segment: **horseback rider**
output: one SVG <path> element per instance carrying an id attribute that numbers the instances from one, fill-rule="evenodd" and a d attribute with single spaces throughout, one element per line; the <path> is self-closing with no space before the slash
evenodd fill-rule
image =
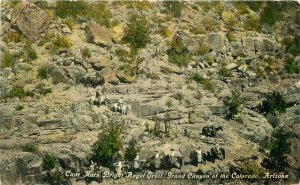
<path id="1" fill-rule="evenodd" d="M 215 148 L 218 154 L 222 153 L 221 152 L 220 147 L 218 141 L 217 141 L 215 145 Z"/>
<path id="2" fill-rule="evenodd" d="M 96 95 L 96 101 L 100 107 L 101 99 L 101 91 L 99 90 L 97 90 Z"/>
<path id="3" fill-rule="evenodd" d="M 198 163 L 202 163 L 203 162 L 202 155 L 202 151 L 200 146 L 199 146 L 196 151 L 197 157 L 197 161 Z M 198 164 L 197 163 L 197 165 L 198 165 Z"/>
<path id="4" fill-rule="evenodd" d="M 139 168 L 139 153 L 137 153 L 133 163 L 133 168 L 136 170 L 140 169 Z"/>
<path id="5" fill-rule="evenodd" d="M 118 106 L 121 111 L 121 109 L 124 103 L 124 101 L 123 97 L 121 97 L 118 102 Z"/>

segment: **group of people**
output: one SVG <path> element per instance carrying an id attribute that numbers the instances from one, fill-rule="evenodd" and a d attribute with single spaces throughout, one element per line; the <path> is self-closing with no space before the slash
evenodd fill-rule
<path id="1" fill-rule="evenodd" d="M 104 104 L 106 106 L 108 105 L 109 99 L 107 92 L 105 91 L 104 95 L 100 90 L 97 90 L 95 96 L 96 97 L 92 96 L 90 97 L 89 104 L 93 105 L 97 105 L 99 107 Z M 124 98 L 122 97 L 120 97 L 117 104 L 117 109 L 120 110 L 121 110 L 121 109 L 125 102 L 124 103 Z"/>

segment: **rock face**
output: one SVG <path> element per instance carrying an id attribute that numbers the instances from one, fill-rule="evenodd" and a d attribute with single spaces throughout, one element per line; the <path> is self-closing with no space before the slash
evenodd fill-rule
<path id="1" fill-rule="evenodd" d="M 109 67 L 106 67 L 102 69 L 99 75 L 104 81 L 104 83 L 109 83 L 115 85 L 117 85 L 119 82 L 118 78 L 115 76 L 115 72 Z"/>
<path id="2" fill-rule="evenodd" d="M 207 40 L 209 44 L 210 49 L 212 49 L 216 51 L 219 51 L 224 49 L 225 50 L 226 50 L 228 46 L 228 42 L 226 38 L 225 34 L 214 33 L 210 33 L 205 36 L 207 36 Z"/>
<path id="3" fill-rule="evenodd" d="M 42 10 L 32 3 L 26 1 L 22 1 L 13 9 L 12 16 L 12 24 L 18 27 L 18 29 L 22 31 L 26 38 L 33 41 L 37 40 L 42 32 L 44 32 L 47 28 L 49 24 L 49 19 L 45 11 Z"/>
<path id="4" fill-rule="evenodd" d="M 97 24 L 93 23 L 90 24 L 86 26 L 87 38 L 88 42 L 90 42 L 98 45 L 109 46 L 113 43 L 110 35 L 105 29 Z"/>

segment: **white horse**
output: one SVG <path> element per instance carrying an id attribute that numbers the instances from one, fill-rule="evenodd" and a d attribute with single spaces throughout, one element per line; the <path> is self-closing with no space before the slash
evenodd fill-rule
<path id="1" fill-rule="evenodd" d="M 89 99 L 89 104 L 92 105 L 96 105 L 100 107 L 103 103 L 105 106 L 107 106 L 109 100 L 107 96 L 100 96 L 100 99 L 98 99 L 94 96 L 91 96 Z"/>
<path id="2" fill-rule="evenodd" d="M 128 113 L 132 110 L 130 105 L 128 104 L 123 104 L 121 108 L 121 110 L 118 103 L 114 103 L 112 106 L 112 110 L 115 112 L 120 112 L 125 115 L 126 114 L 130 114 Z"/>

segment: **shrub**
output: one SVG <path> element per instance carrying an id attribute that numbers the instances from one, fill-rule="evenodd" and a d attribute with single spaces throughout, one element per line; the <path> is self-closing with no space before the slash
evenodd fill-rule
<path id="1" fill-rule="evenodd" d="M 257 12 L 261 9 L 263 2 L 264 1 L 246 1 L 245 3 L 248 5 L 250 9 L 256 12 Z"/>
<path id="2" fill-rule="evenodd" d="M 14 59 L 10 52 L 6 50 L 1 54 L 1 66 L 5 68 L 6 67 L 12 67 L 14 64 Z"/>
<path id="3" fill-rule="evenodd" d="M 93 145 L 92 152 L 93 150 L 92 157 L 93 161 L 97 162 L 97 163 L 109 168 L 113 168 L 113 163 L 114 155 L 122 149 L 122 144 L 120 139 L 121 127 L 117 125 L 110 125 L 110 126 L 106 128 L 100 133 L 98 137 L 98 141 Z"/>
<path id="4" fill-rule="evenodd" d="M 272 136 L 270 140 L 269 145 L 270 151 L 268 156 L 269 157 L 264 159 L 262 165 L 267 168 L 268 168 L 274 172 L 286 172 L 290 169 L 290 165 L 287 158 L 291 151 L 291 139 L 296 135 L 291 131 L 290 131 L 283 127 L 281 127 L 276 129 L 272 132 Z"/>
<path id="5" fill-rule="evenodd" d="M 46 43 L 51 41 L 55 39 L 56 35 L 55 33 L 46 33 L 45 36 L 41 37 L 38 44 L 36 45 L 41 46 L 42 46 Z"/>
<path id="6" fill-rule="evenodd" d="M 213 92 L 213 85 L 210 79 L 207 79 L 203 78 L 203 76 L 198 73 L 195 73 L 192 77 L 192 79 L 196 82 L 201 84 L 203 88 L 203 89 Z"/>
<path id="7" fill-rule="evenodd" d="M 174 104 L 172 100 L 170 99 L 168 99 L 165 103 L 165 105 L 169 108 L 173 106 L 174 106 Z"/>
<path id="8" fill-rule="evenodd" d="M 44 156 L 43 161 L 43 170 L 48 170 L 46 171 L 53 169 L 55 166 L 55 159 L 56 161 L 55 157 L 47 154 L 47 155 Z"/>
<path id="9" fill-rule="evenodd" d="M 150 42 L 150 38 L 149 36 L 150 32 L 148 26 L 147 20 L 143 17 L 135 14 L 130 17 L 130 22 L 125 30 L 125 34 L 123 38 L 122 39 L 123 42 L 126 43 L 130 44 L 132 50 L 135 51 L 138 49 L 143 48 Z"/>
<path id="10" fill-rule="evenodd" d="M 43 66 L 39 68 L 38 71 L 38 77 L 42 79 L 48 79 L 48 76 L 49 70 L 47 66 Z"/>
<path id="11" fill-rule="evenodd" d="M 81 52 L 82 52 L 82 58 L 87 59 L 85 58 L 90 58 L 91 57 L 91 53 L 89 49 L 90 48 L 84 47 Z"/>
<path id="12" fill-rule="evenodd" d="M 32 47 L 32 44 L 29 42 L 27 42 L 25 48 L 26 58 L 30 61 L 32 61 L 38 58 L 38 56 L 36 52 Z"/>
<path id="13" fill-rule="evenodd" d="M 122 60 L 127 61 L 129 56 L 129 52 L 125 50 L 121 49 L 117 49 L 115 52 L 116 55 Z"/>
<path id="14" fill-rule="evenodd" d="M 110 27 L 111 25 L 110 18 L 112 17 L 111 13 L 107 7 L 106 6 L 106 2 L 89 2 L 91 3 L 84 1 L 57 1 L 56 4 L 55 14 L 62 19 L 70 17 L 76 19 L 77 17 L 81 17 L 86 19 L 87 20 L 93 20 L 101 25 L 105 25 L 106 27 Z"/>
<path id="15" fill-rule="evenodd" d="M 212 9 L 212 7 L 211 3 L 203 1 L 199 1 L 201 2 L 196 2 L 201 8 L 201 9 L 207 13 L 208 12 Z"/>
<path id="16" fill-rule="evenodd" d="M 23 88 L 23 87 L 18 86 L 14 86 L 8 93 L 8 94 L 5 95 L 5 97 L 10 98 L 16 97 L 23 98 L 27 96 L 31 96 L 35 95 L 31 92 L 27 91 L 25 92 Z"/>
<path id="17" fill-rule="evenodd" d="M 35 88 L 35 90 L 34 91 L 40 94 L 45 96 L 46 95 L 49 93 L 52 93 L 52 89 L 50 88 L 45 88 L 45 85 L 43 84 L 38 84 Z"/>
<path id="18" fill-rule="evenodd" d="M 287 57 L 285 60 L 285 70 L 289 73 L 297 73 L 295 74 L 299 73 L 300 69 L 300 64 L 296 62 L 295 62 L 293 57 Z"/>
<path id="19" fill-rule="evenodd" d="M 233 3 L 235 7 L 238 11 L 237 14 L 238 16 L 242 15 L 247 14 L 249 13 L 248 6 L 245 2 L 235 2 Z"/>
<path id="20" fill-rule="evenodd" d="M 7 43 L 11 42 L 20 43 L 18 42 L 23 42 L 24 40 L 23 35 L 22 37 L 21 33 L 15 32 L 8 32 L 8 34 L 7 32 L 3 38 L 3 41 Z"/>
<path id="21" fill-rule="evenodd" d="M 265 68 L 265 71 L 270 72 L 275 71 L 278 66 L 278 61 L 276 59 L 272 58 L 267 58 L 269 59 L 266 59 L 263 61 L 269 65 Z"/>
<path id="22" fill-rule="evenodd" d="M 130 141 L 128 146 L 125 151 L 125 159 L 131 162 L 134 160 L 137 154 L 140 150 L 136 145 L 137 145 L 137 142 L 135 138 L 132 138 Z"/>
<path id="23" fill-rule="evenodd" d="M 178 92 L 173 96 L 176 100 L 181 101 L 185 98 L 184 97 L 183 93 Z"/>
<path id="24" fill-rule="evenodd" d="M 171 42 L 171 47 L 168 51 L 169 58 L 169 62 L 173 63 L 179 66 L 180 67 L 186 66 L 189 64 L 191 56 L 189 51 L 183 42 L 182 38 L 179 36 L 175 36 L 173 39 L 172 44 Z"/>
<path id="25" fill-rule="evenodd" d="M 23 109 L 25 107 L 22 105 L 17 105 L 16 110 L 19 111 Z"/>
<path id="26" fill-rule="evenodd" d="M 231 71 L 226 68 L 227 67 L 222 66 L 219 71 L 219 74 L 224 77 L 232 77 L 233 75 Z"/>
<path id="27" fill-rule="evenodd" d="M 59 49 L 64 48 L 69 48 L 73 45 L 72 44 L 69 38 L 65 36 L 60 36 L 62 35 L 57 34 L 52 42 L 52 44 L 49 49 L 50 49 L 51 54 L 52 53 L 54 53 L 58 52 Z"/>
<path id="28" fill-rule="evenodd" d="M 182 11 L 185 6 L 182 2 L 176 1 L 164 1 L 164 5 L 166 9 L 167 13 L 171 14 L 175 17 L 178 18 L 182 17 L 181 16 Z"/>
<path id="29" fill-rule="evenodd" d="M 68 17 L 70 18 L 67 18 L 63 20 L 63 24 L 67 25 L 69 29 L 70 27 L 70 30 L 73 30 L 75 28 L 76 22 L 74 19 L 75 18 Z"/>
<path id="30" fill-rule="evenodd" d="M 286 111 L 286 104 L 285 100 L 282 95 L 278 92 L 273 91 L 272 93 L 267 95 L 265 100 L 262 103 L 260 107 L 260 111 L 267 114 L 271 113 L 272 114 L 276 114 L 276 112 L 282 113 Z"/>
<path id="31" fill-rule="evenodd" d="M 257 16 L 253 15 L 248 15 L 247 14 L 246 19 L 243 25 L 244 29 L 252 31 L 258 31 L 260 28 L 259 22 L 259 18 Z"/>
<path id="32" fill-rule="evenodd" d="M 209 51 L 209 45 L 205 42 L 200 42 L 198 52 L 199 55 L 204 55 L 208 53 Z"/>
<path id="33" fill-rule="evenodd" d="M 198 100 L 201 100 L 203 96 L 204 95 L 200 92 L 202 91 L 198 91 L 194 94 L 194 98 Z"/>
<path id="34" fill-rule="evenodd" d="M 150 2 L 148 1 L 130 1 L 127 7 L 128 8 L 132 8 L 140 10 L 147 10 L 151 8 L 152 7 Z"/>
<path id="35" fill-rule="evenodd" d="M 203 25 L 203 27 L 204 27 L 206 31 L 210 32 L 217 31 L 218 25 L 219 25 L 217 21 L 216 22 L 213 18 L 209 17 L 206 17 L 206 18 L 202 20 L 201 25 Z"/>
<path id="36" fill-rule="evenodd" d="M 223 102 L 226 110 L 226 113 L 225 118 L 228 119 L 232 119 L 239 113 L 241 105 L 242 105 L 242 101 L 240 97 L 240 94 L 235 92 L 234 91 L 231 97 L 226 97 Z"/>
<path id="37" fill-rule="evenodd" d="M 281 2 L 270 1 L 266 2 L 266 5 L 260 14 L 260 24 L 266 24 L 270 26 L 273 26 L 276 22 L 281 20 L 283 17 L 283 12 L 285 12 L 285 4 L 287 3 Z"/>
<path id="38" fill-rule="evenodd" d="M 23 149 L 24 152 L 37 153 L 38 149 L 38 147 L 36 145 L 32 144 L 28 144 L 24 146 Z"/>
<path id="39" fill-rule="evenodd" d="M 165 37 L 170 37 L 172 33 L 167 27 L 163 26 L 160 25 L 159 34 L 160 34 L 164 37 L 167 38 Z"/>

